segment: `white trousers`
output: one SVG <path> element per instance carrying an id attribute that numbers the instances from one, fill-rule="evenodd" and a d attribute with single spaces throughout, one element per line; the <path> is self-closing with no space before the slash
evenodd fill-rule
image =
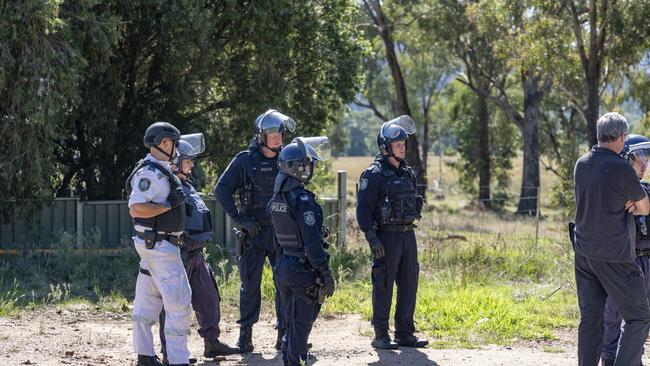
<path id="1" fill-rule="evenodd" d="M 191 290 L 181 258 L 179 248 L 166 241 L 157 242 L 153 249 L 147 249 L 143 240 L 138 238 L 134 237 L 135 247 L 141 259 L 140 266 L 150 272 L 151 276 L 139 273 L 137 280 L 133 312 L 133 340 L 134 350 L 137 354 L 155 356 L 153 337 L 151 326 L 156 323 L 164 304 L 165 312 L 165 324 L 166 348 L 168 360 L 172 364 L 189 364 L 189 351 L 187 347 L 191 316 Z"/>

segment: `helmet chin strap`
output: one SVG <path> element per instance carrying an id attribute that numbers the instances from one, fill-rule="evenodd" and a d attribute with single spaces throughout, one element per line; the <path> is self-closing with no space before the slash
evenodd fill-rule
<path id="1" fill-rule="evenodd" d="M 172 161 L 174 158 L 175 145 L 172 145 L 172 149 L 171 154 L 170 154 L 166 152 L 157 145 L 153 146 L 153 147 L 166 156 L 169 159 L 166 161 L 172 162 Z"/>
<path id="2" fill-rule="evenodd" d="M 260 134 L 258 134 L 257 141 L 258 145 L 265 147 L 270 150 L 276 153 L 278 153 L 282 150 L 283 146 L 283 145 L 278 146 L 280 147 L 273 148 L 269 147 L 267 143 L 266 142 L 266 135 L 263 131 L 261 134 L 262 136 L 259 136 Z M 284 132 L 282 132 L 282 137 L 284 141 Z"/>

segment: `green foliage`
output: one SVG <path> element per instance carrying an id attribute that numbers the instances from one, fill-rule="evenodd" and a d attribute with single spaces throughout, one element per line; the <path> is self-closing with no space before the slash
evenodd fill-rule
<path id="1" fill-rule="evenodd" d="M 479 137 L 476 132 L 477 114 L 476 110 L 477 98 L 475 93 L 459 83 L 453 83 L 448 95 L 448 116 L 453 121 L 452 129 L 458 140 L 458 149 L 462 158 L 448 164 L 459 173 L 459 184 L 464 191 L 476 198 L 478 193 L 478 175 L 479 145 L 478 141 Z M 516 138 L 517 130 L 500 111 L 490 110 L 491 117 L 489 126 L 490 138 L 491 177 L 496 185 L 492 191 L 493 206 L 499 207 L 505 204 L 510 183 L 509 171 L 512 167 L 511 159 L 515 156 L 519 145 Z"/>
<path id="2" fill-rule="evenodd" d="M 560 208 L 565 219 L 572 219 L 575 212 L 574 185 L 573 174 L 574 165 L 580 154 L 586 152 L 587 146 L 580 143 L 588 138 L 584 122 L 580 119 L 577 109 L 567 104 L 563 97 L 558 93 L 552 93 L 545 102 L 543 118 L 540 128 L 540 141 L 541 153 L 547 157 L 543 163 L 547 169 L 553 171 L 559 178 L 557 182 L 551 189 L 551 201 L 554 206 Z"/>
<path id="3" fill-rule="evenodd" d="M 200 131 L 206 133 L 208 145 L 199 186 L 213 186 L 216 173 L 250 140 L 252 120 L 269 107 L 277 108 L 299 121 L 299 135 L 320 135 L 337 122 L 337 112 L 354 94 L 361 79 L 360 62 L 365 47 L 354 24 L 358 11 L 352 0 L 304 1 L 286 0 L 271 2 L 153 1 L 89 0 L 80 2 L 63 1 L 7 3 L 1 7 L 0 56 L 1 123 L 0 136 L 11 156 L 0 164 L 3 171 L 17 174 L 0 175 L 0 192 L 3 199 L 51 197 L 54 192 L 59 195 L 76 195 L 89 199 L 121 199 L 125 179 L 135 162 L 143 156 L 142 135 L 149 123 L 160 120 L 171 121 L 184 132 Z"/>
<path id="4" fill-rule="evenodd" d="M 28 1 L 0 3 L 0 81 L 0 141 L 2 141 L 3 157 L 0 162 L 0 197 L 4 200 L 0 204 L 0 214 L 7 220 L 15 203 L 6 201 L 29 199 L 34 201 L 20 203 L 27 217 L 31 216 L 42 201 L 51 198 L 52 190 L 50 178 L 55 172 L 51 153 L 62 137 L 60 117 L 65 114 L 74 103 L 78 95 L 75 88 L 78 68 L 82 63 L 76 50 L 72 48 L 69 39 L 72 29 L 59 18 L 59 1 L 32 0 Z"/>

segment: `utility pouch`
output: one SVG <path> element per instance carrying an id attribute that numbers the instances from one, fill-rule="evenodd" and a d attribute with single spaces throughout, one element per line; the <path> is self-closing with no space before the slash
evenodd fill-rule
<path id="1" fill-rule="evenodd" d="M 145 245 L 147 249 L 151 249 L 155 246 L 156 240 L 157 232 L 152 230 L 145 230 L 144 233 L 144 239 Z"/>

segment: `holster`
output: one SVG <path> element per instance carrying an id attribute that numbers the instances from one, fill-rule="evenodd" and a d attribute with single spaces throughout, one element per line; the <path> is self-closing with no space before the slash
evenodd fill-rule
<path id="1" fill-rule="evenodd" d="M 568 225 L 568 229 L 569 237 L 573 247 L 575 248 L 575 223 L 571 222 L 569 222 Z"/>
<path id="2" fill-rule="evenodd" d="M 318 304 L 324 304 L 326 298 L 325 293 L 325 286 L 324 281 L 320 276 L 316 278 L 316 286 L 314 286 L 315 292 L 315 299 Z"/>
<path id="3" fill-rule="evenodd" d="M 239 230 L 235 228 L 236 229 L 233 229 L 235 233 L 235 253 L 236 257 L 240 257 L 243 253 L 244 249 L 246 245 L 247 237 L 247 233 L 243 230 Z"/>
<path id="4" fill-rule="evenodd" d="M 314 286 L 302 288 L 295 290 L 296 295 L 302 297 L 310 303 L 318 302 L 320 304 L 324 303 L 319 301 L 319 290 L 321 287 L 317 285 Z"/>

